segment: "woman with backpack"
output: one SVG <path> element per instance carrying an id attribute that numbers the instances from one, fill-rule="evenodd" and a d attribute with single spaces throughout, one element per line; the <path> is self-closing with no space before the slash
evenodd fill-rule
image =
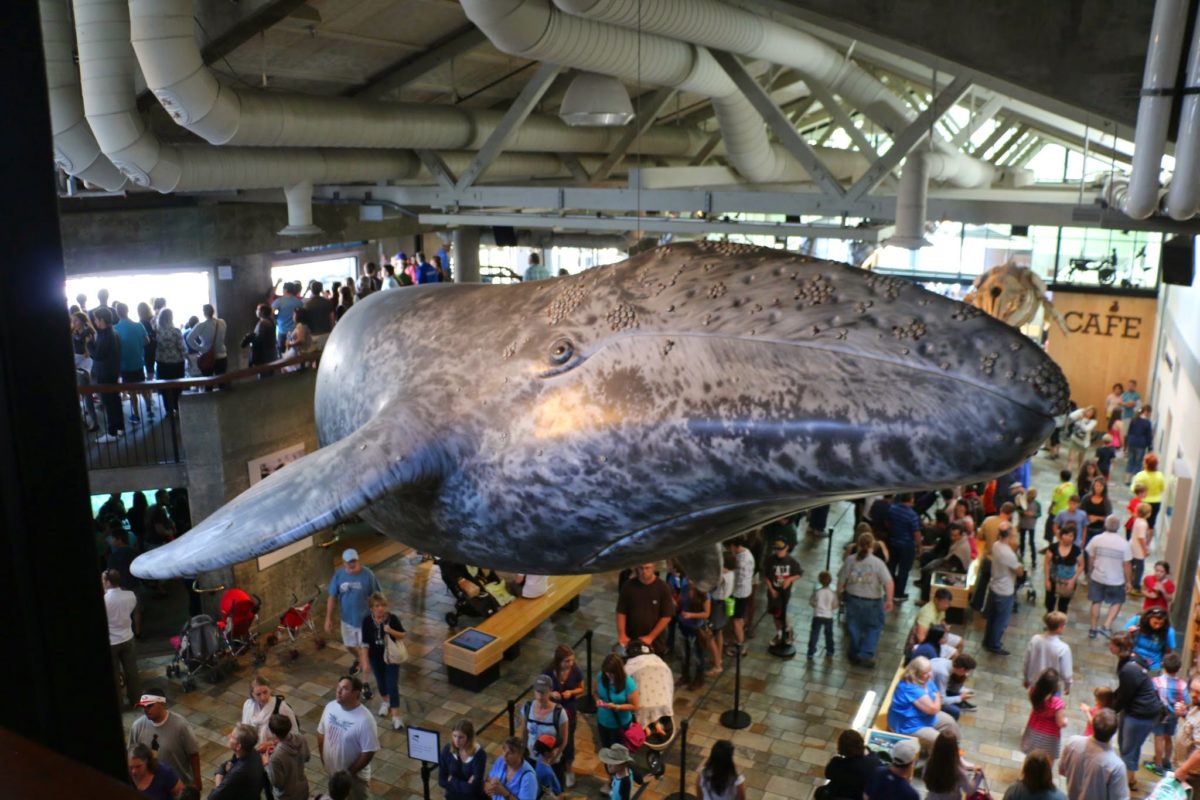
<path id="1" fill-rule="evenodd" d="M 566 747 L 569 737 L 568 724 L 568 714 L 561 704 L 555 702 L 550 696 L 554 689 L 552 680 L 548 675 L 540 674 L 534 679 L 533 686 L 534 698 L 526 702 L 520 709 L 520 723 L 517 729 L 523 742 L 531 751 L 533 744 L 537 742 L 541 736 L 554 736 L 555 745 L 551 753 L 544 759 L 552 766 L 561 786 L 564 779 L 561 757 Z"/>

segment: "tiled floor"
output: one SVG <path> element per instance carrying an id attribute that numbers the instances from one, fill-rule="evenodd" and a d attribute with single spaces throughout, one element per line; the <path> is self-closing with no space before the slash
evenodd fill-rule
<path id="1" fill-rule="evenodd" d="M 850 723 L 868 689 L 883 694 L 900 659 L 900 647 L 918 607 L 910 601 L 891 614 L 880 647 L 880 664 L 874 671 L 851 666 L 842 658 L 808 664 L 801 658 L 783 662 L 765 652 L 771 625 L 762 623 L 743 662 L 741 704 L 753 719 L 750 728 L 734 732 L 720 726 L 720 713 L 733 706 L 733 669 L 697 691 L 681 690 L 676 693 L 676 719 L 690 718 L 687 788 L 693 787 L 694 771 L 716 739 L 732 738 L 751 798 L 808 798 L 833 750 L 837 734 Z M 413 660 L 401 670 L 406 721 L 446 732 L 454 720 L 465 715 L 479 725 L 505 708 L 506 701 L 526 689 L 532 676 L 543 668 L 556 644 L 576 642 L 590 627 L 594 632 L 594 667 L 614 644 L 615 576 L 597 576 L 574 614 L 559 614 L 533 632 L 515 661 L 503 663 L 501 679 L 479 695 L 448 685 L 439 647 L 448 634 L 443 616 L 453 605 L 432 565 L 402 555 L 376 566 L 376 571 L 410 632 L 408 641 Z M 1019 741 L 1029 710 L 1020 675 L 1021 655 L 1029 635 L 1039 631 L 1043 607 L 1022 604 L 1004 641 L 1014 655 L 1004 658 L 981 651 L 982 621 L 967 629 L 968 649 L 981 663 L 972 681 L 980 710 L 963 716 L 964 747 L 970 760 L 984 764 L 992 792 L 998 797 L 1020 771 Z M 272 653 L 262 671 L 294 707 L 307 734 L 312 738 L 323 706 L 333 697 L 334 682 L 352 661 L 345 651 L 333 646 L 320 650 L 304 641 L 298 661 L 287 660 L 283 647 Z M 230 681 L 185 694 L 176 681 L 167 682 L 173 709 L 187 717 L 203 741 L 202 760 L 206 777 L 227 755 L 223 738 L 239 716 L 253 669 L 245 664 Z M 1115 664 L 1103 640 L 1087 640 L 1087 607 L 1081 587 L 1072 606 L 1067 640 L 1074 648 L 1077 688 L 1067 704 L 1073 710 L 1066 734 L 1081 733 L 1084 722 L 1078 707 L 1099 684 L 1115 685 Z M 404 734 L 381 731 L 382 750 L 376 758 L 372 790 L 376 797 L 405 798 L 421 796 L 419 764 L 407 758 Z M 797 554 L 807 570 L 791 605 L 799 640 L 808 633 L 807 598 L 825 564 L 827 539 L 803 539 Z M 568 796 L 599 796 L 601 768 L 594 756 L 591 728 L 580 724 L 577 786 Z M 666 778 L 648 788 L 643 797 L 662 798 L 679 790 L 678 744 L 669 749 Z M 1040 456 L 1035 463 L 1035 481 L 1046 507 L 1060 465 Z M 847 504 L 832 512 L 836 552 L 850 539 L 851 517 Z M 482 735 L 492 755 L 508 729 L 504 715 Z M 326 776 L 315 757 L 308 765 L 312 790 L 325 787 Z M 1129 496 L 1126 488 L 1114 486 L 1114 506 L 1123 508 Z M 145 680 L 161 675 L 161 661 L 147 662 Z M 1120 618 L 1136 610 L 1130 602 Z M 839 567 L 840 555 L 834 552 L 833 569 Z M 434 776 L 433 797 L 441 797 Z M 839 648 L 845 635 L 837 631 Z M 1152 777 L 1143 773 L 1144 787 Z"/>

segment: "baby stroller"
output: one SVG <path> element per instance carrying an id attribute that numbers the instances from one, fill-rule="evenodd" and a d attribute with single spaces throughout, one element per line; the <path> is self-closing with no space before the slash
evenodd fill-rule
<path id="1" fill-rule="evenodd" d="M 196 688 L 195 676 L 201 672 L 210 683 L 216 683 L 224 677 L 231 656 L 228 644 L 222 635 L 218 624 L 209 615 L 197 615 L 188 620 L 179 636 L 170 637 L 175 652 L 174 660 L 166 668 L 166 676 L 171 677 L 182 677 L 183 689 L 190 692 Z"/>
<path id="2" fill-rule="evenodd" d="M 259 642 L 257 627 L 258 621 L 258 612 L 261 606 L 261 599 L 237 588 L 231 588 L 223 594 L 220 601 L 221 618 L 218 622 L 218 627 L 228 647 L 231 657 L 235 658 L 257 646 Z M 265 659 L 265 655 L 259 649 L 254 656 L 254 664 L 261 664 Z"/>
<path id="3" fill-rule="evenodd" d="M 320 596 L 322 591 L 321 587 L 317 586 L 316 593 L 301 605 L 293 592 L 291 605 L 280 618 L 280 623 L 277 627 L 277 637 L 285 633 L 289 643 L 289 654 L 292 661 L 298 658 L 299 652 L 296 646 L 300 637 L 306 630 L 312 637 L 318 650 L 324 648 L 326 642 L 318 633 L 311 615 L 313 605 Z"/>
<path id="4" fill-rule="evenodd" d="M 641 771 L 661 775 L 663 771 L 662 753 L 673 741 L 676 731 L 673 715 L 674 692 L 675 680 L 670 666 L 641 641 L 632 641 L 626 648 L 625 672 L 636 681 L 639 691 L 639 705 L 634 718 L 644 729 L 646 736 L 644 744 L 634 750 L 634 767 Z"/>
<path id="5" fill-rule="evenodd" d="M 441 576 L 448 590 L 455 599 L 455 609 L 446 613 L 445 620 L 452 629 L 457 626 L 460 617 L 485 618 L 493 614 L 500 609 L 501 605 L 485 587 L 487 583 L 500 580 L 494 572 L 489 573 L 463 564 L 448 561 L 443 559 L 439 564 Z"/>

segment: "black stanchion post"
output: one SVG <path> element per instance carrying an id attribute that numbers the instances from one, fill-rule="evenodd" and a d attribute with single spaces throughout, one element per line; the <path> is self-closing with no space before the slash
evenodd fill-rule
<path id="1" fill-rule="evenodd" d="M 691 778 L 687 770 L 687 738 L 689 726 L 689 721 L 685 719 L 680 723 L 680 782 L 679 791 L 668 796 L 666 800 L 696 800 L 696 796 L 687 791 L 687 783 Z"/>
<path id="2" fill-rule="evenodd" d="M 825 566 L 825 571 L 830 571 L 833 547 L 834 529 L 830 527 L 827 531 L 827 552 Z"/>
<path id="3" fill-rule="evenodd" d="M 586 693 L 575 702 L 577 711 L 588 714 L 594 714 L 596 710 L 595 698 L 593 692 L 593 672 L 592 653 L 593 631 L 589 629 L 585 634 L 586 658 L 586 670 L 585 674 L 586 684 Z"/>
<path id="4" fill-rule="evenodd" d="M 749 714 L 740 709 L 740 667 L 744 645 L 738 645 L 736 649 L 734 701 L 734 707 L 722 713 L 720 721 L 723 726 L 734 730 L 739 730 L 750 726 L 751 720 Z"/>
<path id="5" fill-rule="evenodd" d="M 507 701 L 508 732 L 510 736 L 514 736 L 516 731 L 515 714 L 515 701 L 511 699 Z"/>
<path id="6" fill-rule="evenodd" d="M 430 777 L 436 765 L 428 762 L 423 762 L 421 768 L 421 776 L 423 787 L 423 794 L 424 800 L 432 800 L 431 796 Z"/>

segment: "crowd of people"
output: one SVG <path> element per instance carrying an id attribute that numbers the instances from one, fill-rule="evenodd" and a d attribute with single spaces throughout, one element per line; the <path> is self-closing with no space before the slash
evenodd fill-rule
<path id="1" fill-rule="evenodd" d="M 131 318 L 130 304 L 110 300 L 110 292 L 102 287 L 97 293 L 97 306 L 88 309 L 88 295 L 78 294 L 69 308 L 77 386 L 128 384 L 128 415 L 119 392 L 81 392 L 81 416 L 85 428 L 101 444 L 114 444 L 127 434 L 127 425 L 137 426 L 159 414 L 177 414 L 180 389 L 160 390 L 158 402 L 132 384 L 225 375 L 229 368 L 226 322 L 208 302 L 179 328 L 165 298 L 154 296 L 136 304 L 136 319 Z M 255 324 L 240 340 L 241 348 L 249 350 L 248 366 L 255 367 L 320 351 L 333 328 L 354 303 L 379 290 L 451 280 L 450 251 L 444 246 L 430 262 L 420 251 L 411 257 L 399 252 L 381 271 L 374 261 L 365 265 L 357 285 L 335 281 L 327 291 L 321 281 L 277 283 L 255 310 Z"/>

